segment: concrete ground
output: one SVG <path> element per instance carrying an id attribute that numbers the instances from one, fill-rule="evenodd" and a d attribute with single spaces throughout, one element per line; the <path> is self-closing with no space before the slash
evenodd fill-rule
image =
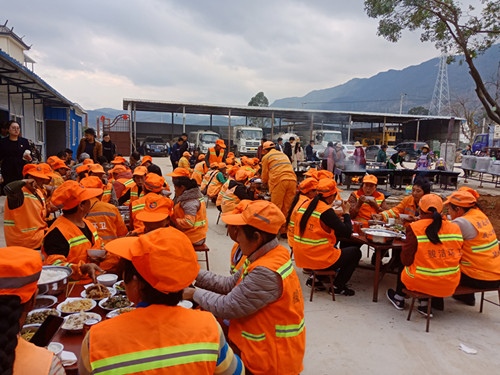
<path id="1" fill-rule="evenodd" d="M 351 279 L 351 287 L 357 292 L 353 297 L 337 296 L 334 303 L 326 292 L 315 292 L 313 303 L 309 301 L 310 289 L 305 286 L 306 276 L 297 268 L 297 273 L 302 283 L 305 309 L 307 340 L 303 374 L 409 374 L 498 374 L 500 370 L 500 358 L 498 352 L 500 325 L 500 308 L 485 302 L 483 313 L 479 315 L 479 303 L 474 307 L 465 306 L 450 298 L 445 298 L 445 312 L 434 311 L 429 333 L 425 333 L 425 318 L 414 311 L 411 321 L 406 321 L 409 302 L 404 311 L 397 311 L 385 297 L 385 290 L 395 287 L 396 275 L 388 274 L 380 283 L 378 303 L 372 302 L 373 274 L 372 269 L 358 268 Z M 229 274 L 229 257 L 233 243 L 226 233 L 225 223 L 216 224 L 218 212 L 214 205 L 210 204 L 207 209 L 209 226 L 207 237 L 211 270 L 220 274 Z M 154 158 L 154 162 L 160 166 L 165 175 L 172 170 L 168 158 Z M 461 343 L 478 351 L 476 355 L 467 354 L 459 349 Z M 369 266 L 370 260 L 364 248 L 362 262 Z M 486 297 L 498 302 L 498 295 L 489 292 Z M 5 246 L 2 230 L 0 236 L 0 246 Z M 351 191 L 346 191 L 341 194 L 345 200 Z M 489 194 L 498 193 L 493 189 L 485 189 Z M 3 211 L 3 196 L 0 202 L 0 212 Z M 288 247 L 286 240 L 279 240 L 283 246 Z M 3 227 L 3 214 L 0 221 Z M 473 182 L 468 186 L 475 187 Z"/>

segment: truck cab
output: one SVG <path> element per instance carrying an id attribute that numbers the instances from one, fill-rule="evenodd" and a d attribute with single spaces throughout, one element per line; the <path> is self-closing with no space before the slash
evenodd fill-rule
<path id="1" fill-rule="evenodd" d="M 336 143 L 342 143 L 342 135 L 341 131 L 325 130 L 313 130 L 312 135 L 315 142 L 314 151 L 323 152 L 326 148 L 329 142 Z"/>
<path id="2" fill-rule="evenodd" d="M 260 145 L 260 141 L 263 137 L 263 132 L 261 128 L 244 126 L 235 126 L 233 130 L 232 143 L 236 149 L 236 155 L 247 155 L 254 156 L 257 154 L 257 150 Z"/>
<path id="3" fill-rule="evenodd" d="M 203 154 L 207 153 L 209 148 L 214 147 L 217 140 L 220 139 L 220 135 L 218 133 L 211 131 L 204 130 L 202 131 L 189 132 L 188 136 L 188 140 L 190 144 L 190 148 L 194 150 L 198 150 Z"/>

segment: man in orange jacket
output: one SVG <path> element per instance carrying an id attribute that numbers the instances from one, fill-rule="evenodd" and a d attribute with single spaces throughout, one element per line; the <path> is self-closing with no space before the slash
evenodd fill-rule
<path id="1" fill-rule="evenodd" d="M 219 138 L 216 142 L 215 147 L 213 147 L 209 148 L 207 155 L 208 155 L 208 163 L 209 165 L 213 163 L 214 162 L 219 163 L 224 162 L 225 158 L 224 157 L 226 146 L 223 140 Z"/>

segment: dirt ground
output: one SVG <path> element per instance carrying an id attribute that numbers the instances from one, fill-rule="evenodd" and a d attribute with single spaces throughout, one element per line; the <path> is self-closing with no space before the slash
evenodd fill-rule
<path id="1" fill-rule="evenodd" d="M 478 201 L 480 206 L 482 210 L 488 217 L 494 228 L 500 228 L 500 200 L 498 196 L 485 195 L 481 195 Z"/>

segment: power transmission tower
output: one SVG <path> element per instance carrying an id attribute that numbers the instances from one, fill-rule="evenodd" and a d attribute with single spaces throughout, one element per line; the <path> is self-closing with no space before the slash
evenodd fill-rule
<path id="1" fill-rule="evenodd" d="M 442 54 L 440 58 L 438 73 L 431 102 L 430 105 L 429 112 L 431 115 L 444 116 L 450 116 L 451 114 L 450 96 L 449 89 L 448 76 L 447 67 L 448 69 L 447 59 L 446 55 Z"/>

